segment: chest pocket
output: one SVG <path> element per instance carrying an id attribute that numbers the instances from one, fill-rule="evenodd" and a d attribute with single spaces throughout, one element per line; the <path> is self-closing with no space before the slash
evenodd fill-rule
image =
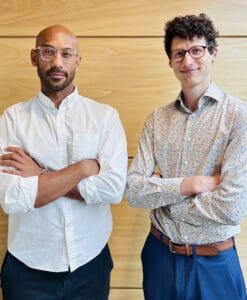
<path id="1" fill-rule="evenodd" d="M 100 140 L 100 135 L 98 134 L 84 133 L 78 133 L 80 134 L 75 134 L 74 137 L 72 145 L 72 163 L 73 163 L 80 160 L 87 159 L 96 159 L 98 155 L 99 146 Z"/>

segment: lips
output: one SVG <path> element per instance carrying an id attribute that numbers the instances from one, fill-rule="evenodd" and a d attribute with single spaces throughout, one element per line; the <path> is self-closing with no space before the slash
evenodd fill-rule
<path id="1" fill-rule="evenodd" d="M 184 69 L 186 70 L 181 70 L 181 73 L 190 73 L 198 70 L 196 69 Z"/>
<path id="2" fill-rule="evenodd" d="M 201 68 L 197 67 L 188 66 L 186 69 L 186 67 L 180 70 L 181 73 L 184 73 L 187 74 L 185 73 L 189 74 L 193 72 L 199 71 L 200 69 Z"/>
<path id="3" fill-rule="evenodd" d="M 55 67 L 51 68 L 51 69 L 47 71 L 48 76 L 54 79 L 60 79 L 66 77 L 66 72 L 62 71 L 60 68 Z"/>
<path id="4" fill-rule="evenodd" d="M 65 77 L 65 73 L 63 72 L 49 72 L 48 75 L 53 78 L 60 78 Z"/>

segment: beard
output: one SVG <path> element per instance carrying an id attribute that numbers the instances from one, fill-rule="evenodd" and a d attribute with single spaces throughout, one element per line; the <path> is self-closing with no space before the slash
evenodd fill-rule
<path id="1" fill-rule="evenodd" d="M 47 71 L 45 72 L 43 72 L 39 65 L 37 68 L 38 75 L 40 79 L 42 87 L 45 88 L 46 91 L 50 93 L 59 92 L 63 90 L 67 87 L 73 82 L 75 75 L 75 70 L 69 74 L 68 72 L 64 71 L 57 67 L 53 67 Z M 64 78 L 63 80 L 59 79 L 50 78 L 50 74 L 54 73 L 57 72 L 62 73 L 64 74 Z"/>

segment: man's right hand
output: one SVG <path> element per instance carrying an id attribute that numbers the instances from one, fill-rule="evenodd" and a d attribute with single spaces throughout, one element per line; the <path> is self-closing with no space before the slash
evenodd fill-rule
<path id="1" fill-rule="evenodd" d="M 7 147 L 3 150 L 7 151 L 7 153 L 1 155 L 0 158 L 0 166 L 4 166 L 2 172 L 5 173 L 16 175 L 24 177 L 36 176 L 41 174 L 42 173 L 42 169 L 36 161 L 27 153 L 22 149 L 18 147 Z M 4 169 L 4 167 L 8 167 L 7 168 L 11 167 L 11 169 Z"/>
<path id="2" fill-rule="evenodd" d="M 216 190 L 221 180 L 220 175 L 213 176 L 209 176 L 197 175 L 196 176 L 186 177 L 182 182 L 180 187 L 180 191 L 182 196 L 193 196 L 197 194 L 208 192 L 212 192 Z"/>
<path id="3" fill-rule="evenodd" d="M 79 162 L 81 166 L 85 173 L 86 177 L 92 176 L 94 175 L 98 175 L 100 168 L 98 161 L 94 159 L 86 159 L 88 160 L 83 160 Z M 65 194 L 66 197 L 77 200 L 84 200 L 81 196 L 77 186 L 73 187 L 68 193 Z"/>
<path id="4" fill-rule="evenodd" d="M 88 176 L 98 175 L 100 168 L 100 166 L 97 160 L 95 159 L 86 159 L 81 161 L 77 163 L 79 163 L 82 169 L 84 177 L 90 177 Z"/>

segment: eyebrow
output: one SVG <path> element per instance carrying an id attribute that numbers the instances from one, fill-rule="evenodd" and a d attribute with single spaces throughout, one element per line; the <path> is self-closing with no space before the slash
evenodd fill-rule
<path id="1" fill-rule="evenodd" d="M 181 50 L 182 50 L 186 51 L 194 47 L 208 47 L 208 45 L 194 45 L 188 48 L 189 49 L 177 48 L 170 51 Z"/>

